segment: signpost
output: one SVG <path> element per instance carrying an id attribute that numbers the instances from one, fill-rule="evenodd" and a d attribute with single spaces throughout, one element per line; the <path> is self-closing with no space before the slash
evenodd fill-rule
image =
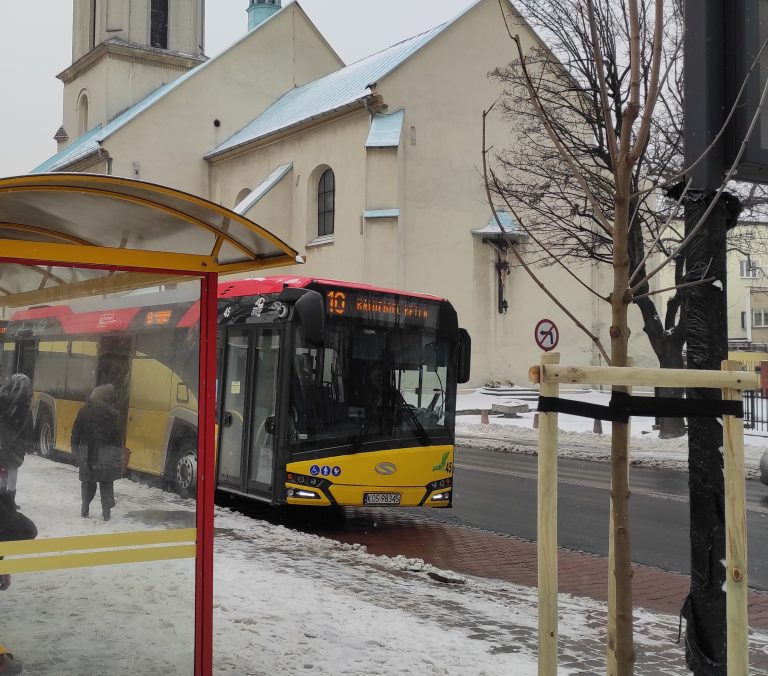
<path id="1" fill-rule="evenodd" d="M 553 350 L 557 345 L 559 341 L 559 330 L 553 321 L 548 319 L 542 319 L 537 323 L 534 335 L 536 343 L 539 347 L 546 352 Z"/>

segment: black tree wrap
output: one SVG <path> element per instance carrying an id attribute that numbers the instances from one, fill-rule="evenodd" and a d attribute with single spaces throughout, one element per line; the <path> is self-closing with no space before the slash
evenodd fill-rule
<path id="1" fill-rule="evenodd" d="M 710 401 L 682 399 L 666 397 L 655 397 L 633 396 L 623 392 L 613 392 L 608 406 L 570 400 L 554 397 L 539 397 L 537 411 L 542 412 L 552 412 L 565 413 L 578 416 L 615 422 L 629 422 L 630 416 L 637 415 L 651 417 L 718 418 L 724 415 L 731 415 L 739 418 L 743 418 L 743 405 L 741 401 L 732 401 L 716 400 Z"/>
<path id="2" fill-rule="evenodd" d="M 681 612 L 686 619 L 686 665 L 698 676 L 723 676 L 726 669 L 726 604 L 724 588 L 726 570 L 722 563 L 726 556 L 723 459 L 720 449 L 723 443 L 723 428 L 714 418 L 691 418 L 688 426 L 691 589 Z M 739 200 L 734 196 L 724 192 L 704 225 L 692 239 L 685 251 L 686 283 L 713 276 L 720 283 L 699 285 L 687 288 L 684 297 L 687 319 L 687 366 L 692 369 L 707 370 L 720 370 L 722 361 L 727 358 L 726 231 L 736 223 L 740 209 Z M 691 191 L 685 198 L 685 235 L 689 234 L 699 222 L 715 195 L 714 191 Z M 720 401 L 722 397 L 720 389 L 692 388 L 686 390 L 686 398 L 704 404 Z"/>

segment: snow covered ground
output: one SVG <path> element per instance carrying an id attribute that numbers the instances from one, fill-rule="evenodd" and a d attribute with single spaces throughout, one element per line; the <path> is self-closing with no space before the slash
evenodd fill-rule
<path id="1" fill-rule="evenodd" d="M 528 404 L 531 410 L 520 414 L 516 419 L 490 415 L 488 425 L 481 424 L 481 415 L 458 415 L 456 429 L 458 443 L 470 446 L 488 448 L 497 451 L 534 454 L 539 433 L 533 428 L 536 402 L 517 400 L 513 397 L 503 397 L 485 394 L 480 389 L 458 394 L 457 411 L 478 410 L 491 410 L 493 404 L 516 403 Z M 631 462 L 640 465 L 687 469 L 687 436 L 674 439 L 658 439 L 658 431 L 653 429 L 654 418 L 632 417 L 631 422 Z M 559 455 L 563 457 L 607 461 L 610 455 L 611 422 L 602 421 L 602 434 L 593 433 L 594 420 L 565 414 L 558 414 L 559 438 Z M 760 458 L 768 447 L 768 434 L 747 430 L 744 437 L 745 451 L 745 468 L 749 478 L 757 478 Z M 610 398 L 609 391 L 563 390 L 561 397 L 607 406 Z"/>
<path id="2" fill-rule="evenodd" d="M 435 569 L 420 560 L 369 555 L 364 549 L 255 520 L 223 508 L 216 508 L 214 631 L 214 673 L 241 676 L 295 674 L 439 674 L 524 676 L 536 673 L 536 591 L 497 580 L 468 577 L 440 571 L 457 584 L 446 584 L 428 576 Z M 26 665 L 25 673 L 43 675 L 190 674 L 192 668 L 194 567 L 191 559 L 15 575 L 10 589 L 0 594 L 3 620 L 0 637 Z M 169 493 L 125 480 L 116 483 L 117 507 L 110 522 L 79 518 L 79 484 L 74 467 L 30 456 L 21 468 L 17 501 L 39 527 L 39 538 L 194 526 L 194 504 Z M 604 659 L 605 607 L 596 601 L 561 595 L 561 675 L 600 674 Z M 675 643 L 678 618 L 639 611 L 636 616 L 636 638 L 640 655 L 636 674 L 683 674 L 682 648 Z M 530 453 L 535 439 L 531 413 L 516 419 L 494 420 L 493 425 L 480 425 L 478 416 L 458 419 L 461 441 Z M 662 463 L 684 461 L 685 441 L 661 441 L 642 434 L 644 422 L 632 421 L 637 450 Z M 607 449 L 609 425 L 602 436 L 577 430 L 586 423 L 562 417 L 563 437 L 596 459 Z M 752 650 L 768 655 L 768 636 L 755 632 L 751 638 Z M 761 440 L 750 455 L 761 455 Z M 91 512 L 98 514 L 98 497 Z"/>

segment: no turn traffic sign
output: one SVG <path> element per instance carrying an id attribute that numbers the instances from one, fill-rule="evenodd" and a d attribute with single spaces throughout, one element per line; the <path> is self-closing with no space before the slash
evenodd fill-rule
<path id="1" fill-rule="evenodd" d="M 540 348 L 545 351 L 551 351 L 557 346 L 559 339 L 559 332 L 557 327 L 553 321 L 548 319 L 542 319 L 537 324 L 535 330 L 535 341 Z"/>

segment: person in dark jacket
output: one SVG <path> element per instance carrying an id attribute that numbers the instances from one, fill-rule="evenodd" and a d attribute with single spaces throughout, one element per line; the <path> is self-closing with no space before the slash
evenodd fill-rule
<path id="1" fill-rule="evenodd" d="M 71 447 L 78 463 L 82 502 L 81 515 L 84 519 L 89 516 L 89 506 L 95 495 L 98 482 L 104 520 L 109 520 L 111 510 L 115 505 L 113 481 L 120 475 L 117 466 L 111 469 L 104 466 L 104 450 L 115 450 L 119 453 L 122 446 L 122 432 L 119 413 L 116 407 L 114 386 L 109 383 L 95 388 L 88 399 L 85 406 L 80 409 L 73 425 L 71 440 Z"/>
<path id="2" fill-rule="evenodd" d="M 31 408 L 32 390 L 30 379 L 25 374 L 17 373 L 12 376 L 9 382 L 0 389 L 0 502 L 13 510 L 18 508 L 15 502 L 18 469 L 24 461 L 26 454 L 33 450 L 33 425 Z"/>
<path id="3" fill-rule="evenodd" d="M 27 452 L 31 452 L 33 445 L 33 429 L 31 408 L 32 392 L 31 382 L 25 374 L 14 374 L 8 383 L 0 389 L 0 541 L 10 541 L 34 539 L 38 532 L 34 523 L 19 511 L 15 501 L 18 470 L 25 458 Z M 23 672 L 23 666 L 8 649 L 0 644 L 0 674 L 16 674 Z M 11 576 L 7 574 L 0 574 L 0 591 L 6 591 L 11 586 Z"/>
<path id="4" fill-rule="evenodd" d="M 12 541 L 32 539 L 36 538 L 38 532 L 34 523 L 20 512 L 15 502 L 18 469 L 24 461 L 27 452 L 33 449 L 33 429 L 31 409 L 32 389 L 30 379 L 25 374 L 14 374 L 8 383 L 0 389 L 0 541 Z M 0 591 L 10 586 L 10 576 L 0 576 Z"/>

